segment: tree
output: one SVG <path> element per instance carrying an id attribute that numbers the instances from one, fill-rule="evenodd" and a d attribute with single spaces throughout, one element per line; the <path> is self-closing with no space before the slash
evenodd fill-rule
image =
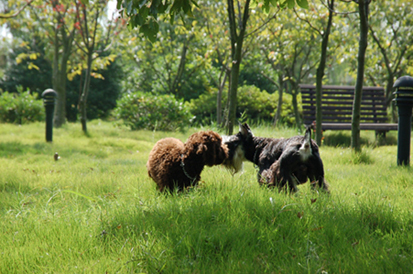
<path id="1" fill-rule="evenodd" d="M 131 39 L 125 38 L 121 46 L 123 55 L 134 65 L 128 65 L 133 79 L 128 79 L 127 87 L 128 91 L 138 90 L 160 94 L 172 94 L 178 99 L 182 98 L 187 101 L 197 97 L 207 90 L 208 80 L 203 71 L 211 62 L 210 58 L 205 53 L 207 49 L 205 43 L 206 39 L 202 36 L 202 23 L 198 22 L 203 19 L 197 17 L 186 20 L 186 27 L 178 23 L 171 25 L 164 22 L 159 22 L 159 28 L 158 39 L 153 42 L 149 41 L 146 37 L 140 37 L 137 35 Z M 133 29 L 132 36 L 137 33 Z"/>
<path id="2" fill-rule="evenodd" d="M 405 74 L 410 73 L 406 70 L 413 57 L 413 50 L 411 46 L 411 39 L 409 33 L 413 33 L 413 8 L 409 3 L 400 1 L 386 1 L 386 2 L 370 6 L 369 34 L 372 41 L 370 44 L 370 55 L 367 51 L 368 58 L 366 58 L 368 64 L 366 67 L 366 78 L 374 85 L 385 85 L 385 93 L 387 100 L 387 106 L 392 107 L 391 103 L 393 96 L 392 96 L 394 80 Z M 393 115 L 393 120 L 395 120 L 395 111 L 392 111 Z M 377 52 L 381 53 L 378 56 Z"/>
<path id="3" fill-rule="evenodd" d="M 8 19 L 16 17 L 27 7 L 31 5 L 31 3 L 35 0 L 29 0 L 24 3 L 23 4 L 22 2 L 20 7 L 16 7 L 16 9 L 11 11 L 9 10 L 3 11 L 5 12 L 0 13 L 0 19 Z M 18 4 L 20 4 L 19 2 Z"/>
<path id="4" fill-rule="evenodd" d="M 282 96 L 284 91 L 292 96 L 292 101 L 294 112 L 296 126 L 300 131 L 302 126 L 298 105 L 299 84 L 313 72 L 318 60 L 319 53 L 314 49 L 318 42 L 317 36 L 313 34 L 306 23 L 298 21 L 293 23 L 287 21 L 290 17 L 295 16 L 293 12 L 288 11 L 278 14 L 278 20 L 267 24 L 265 29 L 260 33 L 258 41 L 262 52 L 267 62 L 272 67 L 272 73 L 278 81 L 272 81 L 278 87 L 279 97 L 276 118 L 280 117 Z"/>
<path id="5" fill-rule="evenodd" d="M 52 86 L 58 95 L 55 109 L 54 124 L 57 127 L 61 126 L 65 121 L 66 82 L 67 76 L 67 64 L 71 54 L 75 34 L 74 21 L 74 2 L 67 0 L 50 0 L 46 1 L 32 1 L 29 7 L 29 12 L 20 13 L 25 18 L 17 23 L 10 24 L 12 33 L 16 32 L 19 33 L 27 32 L 36 35 L 42 40 L 44 36 L 48 40 L 45 46 L 46 57 L 51 61 L 53 69 Z M 32 55 L 23 54 L 16 57 L 22 59 L 30 59 Z M 27 64 L 31 65 L 34 63 L 30 62 Z"/>
<path id="6" fill-rule="evenodd" d="M 67 88 L 72 87 L 69 83 L 77 73 L 81 74 L 83 71 L 82 59 L 76 56 L 82 57 L 82 53 L 78 52 L 76 55 L 72 55 L 76 49 L 74 43 L 77 33 L 80 33 L 81 28 L 78 13 L 80 2 L 54 0 L 45 2 L 35 1 L 31 4 L 29 12 L 24 12 L 18 19 L 10 20 L 10 30 L 13 35 L 15 41 L 19 41 L 22 49 L 15 59 L 17 63 L 16 70 L 22 70 L 21 64 L 26 64 L 29 75 L 40 75 L 37 77 L 29 77 L 25 79 L 18 74 L 14 77 L 16 81 L 25 86 L 29 87 L 34 91 L 38 91 L 47 84 L 47 88 L 53 87 L 58 93 L 57 104 L 55 110 L 55 126 L 60 126 L 65 122 L 68 114 L 66 108 L 71 106 L 73 102 L 68 105 Z M 102 75 L 95 70 L 97 69 L 104 70 L 108 63 L 108 59 L 113 60 L 114 55 L 105 54 L 105 57 L 100 57 L 94 62 L 95 66 L 92 73 L 93 76 L 102 78 Z M 99 19 L 99 25 L 103 25 L 107 31 L 106 18 L 103 17 Z M 45 69 L 53 66 L 53 74 L 49 74 Z M 12 79 L 3 79 L 5 84 L 12 84 Z M 13 76 L 13 71 L 8 69 L 7 76 Z M 106 8 L 106 2 L 100 1 L 103 8 Z M 70 119 L 75 120 L 75 112 Z M 103 108 L 113 107 L 108 104 Z M 50 80 L 49 84 L 43 79 Z M 103 113 L 95 108 L 96 112 Z"/>
<path id="7" fill-rule="evenodd" d="M 229 48 L 230 48 L 230 42 L 227 35 L 225 35 L 227 28 L 225 20 L 226 16 L 225 9 L 225 2 L 217 1 L 211 5 L 207 6 L 208 1 L 200 2 L 202 6 L 197 14 L 204 15 L 205 17 L 205 31 L 208 43 L 208 49 L 207 54 L 213 61 L 212 69 L 208 70 L 211 81 L 217 88 L 216 106 L 217 126 L 224 127 L 224 107 L 222 104 L 223 93 L 225 88 L 230 86 L 226 86 L 226 82 L 231 72 Z"/>
<path id="8" fill-rule="evenodd" d="M 240 69 L 240 67 L 242 60 L 242 48 L 246 31 L 248 19 L 249 19 L 249 10 L 250 0 L 246 0 L 244 7 L 244 11 L 242 12 L 241 6 L 238 1 L 238 12 L 237 17 L 236 15 L 233 0 L 228 0 L 227 5 L 230 32 L 231 44 L 231 71 L 229 89 L 229 101 L 227 123 L 227 134 L 232 136 L 235 123 L 237 102 L 237 92 Z M 238 18 L 238 23 L 236 18 Z"/>
<path id="9" fill-rule="evenodd" d="M 322 131 L 322 111 L 321 107 L 322 89 L 323 80 L 325 73 L 327 57 L 328 55 L 327 50 L 329 41 L 329 37 L 331 32 L 331 28 L 333 24 L 334 8 L 334 0 L 326 0 L 325 8 L 328 10 L 323 13 L 327 13 L 327 22 L 324 21 L 325 15 L 318 15 L 322 25 L 318 27 L 313 24 L 312 21 L 296 13 L 298 17 L 308 23 L 311 27 L 321 38 L 321 48 L 320 50 L 321 54 L 319 63 L 316 72 L 316 137 L 315 135 L 317 144 L 321 145 Z M 313 11 L 318 10 L 317 6 L 313 5 L 311 9 Z"/>
<path id="10" fill-rule="evenodd" d="M 53 74 L 52 79 L 52 85 L 57 94 L 54 119 L 54 126 L 59 127 L 63 125 L 66 121 L 66 88 L 68 67 L 68 63 L 72 53 L 76 30 L 76 25 L 77 21 L 75 10 L 75 3 L 67 0 L 49 0 L 37 5 L 30 5 L 33 17 L 28 23 L 28 27 L 31 31 L 36 32 L 39 36 L 43 36 L 48 39 L 49 50 L 53 53 L 47 56 L 52 59 Z M 52 20 L 49 16 L 52 15 Z"/>
<path id="11" fill-rule="evenodd" d="M 120 84 L 122 79 L 124 79 L 125 75 L 123 69 L 124 69 L 120 62 L 120 58 L 118 58 L 108 66 L 93 72 L 94 75 L 99 75 L 99 77 L 91 77 L 89 90 L 86 104 L 88 121 L 95 119 L 104 119 L 110 116 L 111 112 L 116 106 L 116 101 L 120 98 L 121 90 Z M 74 122 L 78 121 L 78 116 L 79 110 L 78 106 L 84 83 L 84 69 L 82 74 L 78 74 L 68 81 L 67 92 L 66 111 L 67 109 L 67 121 Z M 104 55 L 108 55 L 110 54 L 105 52 Z"/>
<path id="12" fill-rule="evenodd" d="M 356 81 L 353 108 L 352 120 L 351 147 L 357 152 L 361 152 L 360 135 L 360 118 L 361 100 L 363 85 L 364 77 L 365 59 L 365 55 L 368 43 L 368 17 L 370 0 L 358 0 L 358 6 L 360 25 L 360 31 L 359 48 L 357 60 L 358 64 L 357 71 L 357 77 Z"/>
<path id="13" fill-rule="evenodd" d="M 248 61 L 257 65 L 261 68 L 260 73 L 262 75 L 271 82 L 278 92 L 278 101 L 275 116 L 274 114 L 273 126 L 277 125 L 281 117 L 282 106 L 286 75 L 285 64 L 284 51 L 287 47 L 283 47 L 283 39 L 281 38 L 286 28 L 286 27 L 282 22 L 282 20 L 273 20 L 272 24 L 268 24 L 267 27 L 262 30 L 257 37 L 255 46 L 257 53 L 253 55 L 255 59 L 249 58 Z M 293 40 L 288 38 L 290 41 Z"/>
<path id="14" fill-rule="evenodd" d="M 95 2 L 90 2 L 88 7 L 84 4 L 76 2 L 76 7 L 77 19 L 75 26 L 80 32 L 81 41 L 76 41 L 77 46 L 85 56 L 86 64 L 85 76 L 82 91 L 79 100 L 80 119 L 83 132 L 87 134 L 87 100 L 89 92 L 90 82 L 93 70 L 92 63 L 99 58 L 99 55 L 108 50 L 115 36 L 111 36 L 117 25 L 109 24 L 105 34 L 103 34 L 99 22 L 104 14 L 107 1 L 97 1 Z M 114 61 L 115 55 L 108 55 L 104 60 L 100 60 L 104 67 Z M 81 69 L 79 73 L 83 73 L 83 69 Z"/>
<path id="15" fill-rule="evenodd" d="M 240 1 L 236 1 L 238 11 L 236 14 L 234 0 L 228 0 L 227 8 L 228 12 L 229 26 L 230 30 L 229 30 L 231 42 L 231 72 L 229 80 L 230 81 L 229 88 L 229 102 L 227 124 L 227 134 L 231 135 L 233 133 L 233 129 L 235 125 L 237 98 L 237 92 L 240 69 L 241 62 L 243 57 L 242 50 L 244 39 L 246 35 L 247 23 L 250 16 L 250 1 L 248 0 L 242 5 Z M 284 8 L 287 4 L 289 8 L 295 7 L 295 1 L 285 1 L 282 6 L 280 1 L 265 1 L 263 5 L 263 10 L 268 12 L 270 8 L 270 3 L 275 6 Z M 302 1 L 298 1 L 298 4 L 303 7 L 308 7 L 308 2 L 306 0 Z M 242 6 L 244 6 L 244 10 L 242 10 Z"/>
<path id="16" fill-rule="evenodd" d="M 244 2 L 240 1 L 228 0 L 227 5 L 229 28 L 229 33 L 231 41 L 231 66 L 229 103 L 227 127 L 227 134 L 232 134 L 236 116 L 237 92 L 238 80 L 242 58 L 242 47 L 244 40 L 248 20 L 251 0 L 247 0 Z M 132 28 L 133 27 L 139 27 L 140 32 L 152 40 L 155 40 L 156 34 L 159 30 L 158 15 L 168 13 L 171 23 L 173 23 L 176 15 L 183 14 L 192 15 L 192 4 L 196 2 L 193 0 L 185 0 L 172 2 L 164 1 L 149 1 L 142 5 L 140 2 L 131 0 L 117 0 L 117 7 L 119 10 L 122 6 Z M 269 11 L 270 5 L 293 8 L 295 5 L 295 0 L 287 0 L 282 2 L 278 0 L 273 1 L 265 0 L 263 6 L 265 11 Z M 307 0 L 300 0 L 296 2 L 303 7 L 308 7 Z"/>

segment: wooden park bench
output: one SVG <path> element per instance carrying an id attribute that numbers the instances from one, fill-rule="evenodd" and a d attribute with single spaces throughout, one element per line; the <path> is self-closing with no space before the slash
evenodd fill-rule
<path id="1" fill-rule="evenodd" d="M 351 130 L 352 111 L 354 94 L 354 86 L 330 86 L 324 85 L 322 89 L 322 130 Z M 375 130 L 377 135 L 385 136 L 386 132 L 398 129 L 398 124 L 388 123 L 387 109 L 385 102 L 384 89 L 381 87 L 363 87 L 360 118 L 360 130 Z M 302 97 L 303 117 L 303 121 L 306 126 L 315 123 L 316 117 L 316 86 L 312 85 L 304 84 L 300 85 Z"/>

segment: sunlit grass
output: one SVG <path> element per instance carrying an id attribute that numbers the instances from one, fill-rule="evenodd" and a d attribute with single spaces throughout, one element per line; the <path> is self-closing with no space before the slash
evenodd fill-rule
<path id="1" fill-rule="evenodd" d="M 309 185 L 302 185 L 298 194 L 290 196 L 259 186 L 256 179 L 256 170 L 250 162 L 245 164 L 244 173 L 231 176 L 223 167 L 205 167 L 200 186 L 187 193 L 176 195 L 160 195 L 148 176 L 145 166 L 149 152 L 156 141 L 170 135 L 185 141 L 190 134 L 201 129 L 191 129 L 184 133 L 172 133 L 141 131 L 134 132 L 124 128 L 117 128 L 107 122 L 95 121 L 87 125 L 91 135 L 84 137 L 79 124 L 69 124 L 54 130 L 53 143 L 45 143 L 44 123 L 20 126 L 0 124 L 0 203 L 1 225 L 0 247 L 1 253 L 0 268 L 2 273 L 130 273 L 384 273 L 411 273 L 413 269 L 413 241 L 412 172 L 410 168 L 396 166 L 396 145 L 377 146 L 373 132 L 362 132 L 365 141 L 361 157 L 343 145 L 321 146 L 320 151 L 325 167 L 326 178 L 331 188 L 331 195 L 309 191 Z M 274 129 L 268 126 L 251 127 L 255 135 L 270 137 L 290 137 L 298 133 L 293 129 Z M 326 131 L 324 141 L 334 143 L 335 136 Z M 340 133 L 340 139 L 349 138 L 349 132 Z M 62 157 L 57 162 L 53 158 L 55 151 Z"/>

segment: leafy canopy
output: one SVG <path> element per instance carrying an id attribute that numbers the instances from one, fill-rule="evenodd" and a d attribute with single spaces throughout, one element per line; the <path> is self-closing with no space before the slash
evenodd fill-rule
<path id="1" fill-rule="evenodd" d="M 158 15 L 163 14 L 168 15 L 172 25 L 176 16 L 182 16 L 184 15 L 193 16 L 192 11 L 192 6 L 197 6 L 196 0 L 177 0 L 173 1 L 155 0 L 117 0 L 117 9 L 123 11 L 125 16 L 129 18 L 129 27 L 133 28 L 138 26 L 141 33 L 152 41 L 154 41 L 159 30 L 158 19 Z M 271 6 L 282 8 L 294 8 L 295 4 L 296 4 L 304 8 L 308 8 L 308 0 L 266 0 L 262 1 L 256 0 L 256 4 L 262 5 L 264 11 L 268 12 Z"/>

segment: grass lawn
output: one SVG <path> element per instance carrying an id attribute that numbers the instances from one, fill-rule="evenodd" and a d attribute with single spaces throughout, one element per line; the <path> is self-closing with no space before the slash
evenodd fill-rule
<path id="1" fill-rule="evenodd" d="M 354 155 L 348 147 L 350 132 L 326 132 L 324 142 L 320 149 L 331 194 L 311 192 L 309 184 L 301 185 L 299 193 L 289 196 L 258 185 L 254 165 L 245 163 L 243 174 L 232 175 L 220 166 L 206 167 L 202 175 L 203 184 L 191 191 L 178 195 L 160 195 L 147 174 L 145 165 L 150 151 L 157 140 L 166 137 L 174 137 L 184 140 L 200 128 L 190 129 L 184 133 L 170 132 L 131 131 L 125 128 L 116 128 L 110 122 L 95 121 L 88 123 L 89 137 L 82 134 L 80 124 L 69 124 L 54 130 L 53 143 L 45 143 L 45 124 L 41 123 L 20 126 L 0 123 L 0 273 L 413 273 L 413 174 L 411 168 L 397 166 L 396 132 L 391 132 L 381 145 L 376 144 L 373 132 L 362 132 L 364 146 L 361 155 Z M 292 129 L 274 129 L 263 126 L 251 127 L 255 135 L 266 137 L 291 137 L 298 133 Z M 57 162 L 53 157 L 56 151 L 61 157 Z"/>

